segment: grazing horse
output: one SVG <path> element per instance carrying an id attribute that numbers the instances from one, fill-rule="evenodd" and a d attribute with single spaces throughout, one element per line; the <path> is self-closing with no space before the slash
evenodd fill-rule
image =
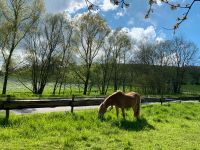
<path id="1" fill-rule="evenodd" d="M 126 94 L 120 91 L 118 91 L 114 93 L 106 98 L 100 105 L 99 110 L 98 117 L 102 119 L 109 106 L 113 106 L 113 104 L 116 108 L 116 114 L 118 119 L 119 109 L 120 108 L 121 108 L 123 117 L 125 120 L 125 114 L 124 109 L 132 107 L 132 108 L 134 112 L 134 116 L 138 119 L 140 114 L 140 102 L 141 104 L 140 95 L 138 93 L 132 92 L 126 93 Z"/>

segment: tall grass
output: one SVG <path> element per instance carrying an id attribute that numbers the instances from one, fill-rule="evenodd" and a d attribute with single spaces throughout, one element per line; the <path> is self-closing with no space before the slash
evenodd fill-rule
<path id="1" fill-rule="evenodd" d="M 183 150 L 190 149 L 200 149 L 200 103 L 170 103 L 172 104 L 156 105 L 148 105 L 142 106 L 142 115 L 140 120 L 136 121 L 133 117 L 132 110 L 126 110 L 126 121 L 123 120 L 121 116 L 117 120 L 114 109 L 106 114 L 103 121 L 97 120 L 97 110 L 85 110 L 77 111 L 73 114 L 67 112 L 27 115 L 16 115 L 12 114 L 8 124 L 6 125 L 3 124 L 3 114 L 0 115 L 0 149 L 51 149 L 49 150 L 60 149 L 80 150 L 87 149 L 100 150 L 109 149 L 117 150 L 126 149 L 140 149 L 138 150 L 155 149 L 179 149 Z"/>

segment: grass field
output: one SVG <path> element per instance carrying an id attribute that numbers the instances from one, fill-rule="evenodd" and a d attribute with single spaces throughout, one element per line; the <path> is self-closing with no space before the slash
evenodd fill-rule
<path id="1" fill-rule="evenodd" d="M 66 149 L 75 150 L 79 149 L 82 150 L 86 149 L 99 150 L 119 150 L 124 149 L 149 150 L 162 150 L 160 149 L 169 150 L 169 149 L 176 150 L 183 150 L 200 149 L 200 103 L 170 103 L 162 106 L 158 104 L 152 105 L 142 105 L 142 115 L 139 121 L 133 119 L 131 110 L 126 111 L 127 120 L 123 121 L 121 115 L 119 121 L 116 118 L 114 109 L 105 115 L 105 120 L 101 121 L 97 119 L 97 110 L 86 110 L 76 111 L 75 114 L 61 112 L 57 113 L 38 114 L 28 115 L 11 115 L 9 124 L 5 126 L 3 123 L 3 114 L 0 114 L 0 149 L 26 149 L 32 150 L 39 149 L 51 150 L 58 149 Z"/>

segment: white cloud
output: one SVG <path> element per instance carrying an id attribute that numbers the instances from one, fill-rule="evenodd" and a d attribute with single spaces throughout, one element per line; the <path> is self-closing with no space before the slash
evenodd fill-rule
<path id="1" fill-rule="evenodd" d="M 135 40 L 139 42 L 141 42 L 154 41 L 156 37 L 156 32 L 154 27 L 152 26 L 148 26 L 150 27 L 145 28 L 147 29 L 134 27 L 130 29 L 129 30 L 128 32 L 131 37 Z"/>
<path id="2" fill-rule="evenodd" d="M 162 37 L 158 37 L 154 40 L 159 43 L 164 41 L 166 40 Z"/>
<path id="3" fill-rule="evenodd" d="M 169 0 L 169 2 L 179 2 L 179 3 L 183 4 L 187 1 L 186 0 L 182 0 L 181 3 L 180 0 Z M 161 6 L 162 5 L 162 1 L 161 3 L 162 0 L 156 0 L 158 6 Z"/>
<path id="4" fill-rule="evenodd" d="M 122 12 L 117 12 L 116 15 L 122 17 L 120 16 L 124 16 L 124 13 Z"/>
<path id="5" fill-rule="evenodd" d="M 136 44 L 138 43 L 142 43 L 140 42 L 144 43 L 155 42 L 160 42 L 165 40 L 165 38 L 166 38 L 164 33 L 160 31 L 159 33 L 156 33 L 156 31 L 155 27 L 151 26 L 146 27 L 148 28 L 135 27 L 128 29 L 130 28 L 123 28 L 123 30 L 125 30 L 128 34 L 136 43 Z"/>
<path id="6" fill-rule="evenodd" d="M 83 8 L 87 8 L 86 7 L 85 1 L 69 1 L 66 11 L 70 13 L 71 14 L 72 14 L 79 10 Z"/>
<path id="7" fill-rule="evenodd" d="M 157 5 L 159 6 L 163 5 L 162 4 L 161 0 L 155 0 L 157 1 Z"/>
<path id="8" fill-rule="evenodd" d="M 104 3 L 100 4 L 100 8 L 102 11 L 106 11 L 113 10 L 117 9 L 117 6 L 110 3 L 110 0 L 103 0 L 103 2 Z"/>
<path id="9" fill-rule="evenodd" d="M 87 8 L 86 2 L 83 0 L 45 0 L 45 6 L 48 13 L 55 13 L 62 12 L 66 11 L 71 14 L 75 13 L 79 10 L 85 8 L 87 11 L 86 7 Z M 91 2 L 94 2 L 94 0 L 91 0 Z"/>
<path id="10" fill-rule="evenodd" d="M 79 10 L 84 9 L 87 11 L 87 5 L 85 1 L 86 0 L 45 0 L 45 5 L 47 12 L 54 13 L 66 11 L 67 12 L 70 14 L 74 14 L 75 13 Z M 99 1 L 95 0 L 90 0 L 90 2 L 91 2 L 100 8 L 101 11 L 107 11 L 114 10 L 118 8 L 119 7 L 110 3 L 110 0 L 103 0 Z"/>
<path id="11" fill-rule="evenodd" d="M 114 15 L 114 19 L 119 19 L 119 18 L 124 16 L 126 12 L 124 11 L 120 11 L 115 14 L 117 15 Z"/>

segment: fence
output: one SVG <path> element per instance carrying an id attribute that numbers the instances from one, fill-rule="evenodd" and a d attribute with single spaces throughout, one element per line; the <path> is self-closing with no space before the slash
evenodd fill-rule
<path id="1" fill-rule="evenodd" d="M 9 117 L 9 110 L 16 109 L 36 108 L 54 107 L 69 106 L 71 107 L 71 113 L 73 113 L 74 107 L 91 106 L 99 105 L 103 102 L 104 98 L 77 98 L 75 101 L 75 96 L 72 96 L 72 99 L 54 99 L 48 100 L 50 99 L 44 100 L 11 100 L 11 98 L 8 94 L 6 101 L 0 101 L 0 110 L 5 110 L 6 112 L 5 122 L 6 121 L 8 121 Z M 161 103 L 161 105 L 166 102 L 179 101 L 179 102 L 184 101 L 191 101 L 198 100 L 200 103 L 200 96 L 195 96 L 193 97 L 186 97 L 168 98 L 163 98 L 165 97 L 157 98 L 153 98 L 145 97 L 141 99 L 141 102 L 144 103 L 153 103 L 157 102 Z"/>

